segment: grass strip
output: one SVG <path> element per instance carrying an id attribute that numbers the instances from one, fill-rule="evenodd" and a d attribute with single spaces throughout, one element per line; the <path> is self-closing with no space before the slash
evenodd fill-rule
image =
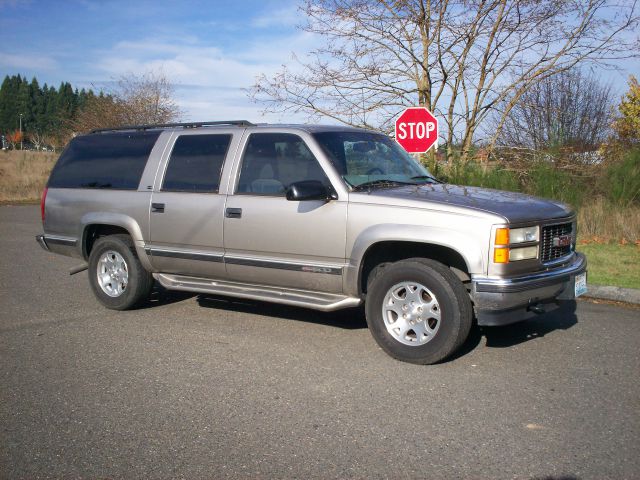
<path id="1" fill-rule="evenodd" d="M 612 244 L 597 244 L 578 245 L 577 250 L 586 254 L 588 262 L 588 282 L 592 284 L 615 286 L 619 287 L 640 289 L 640 246 L 631 244 L 626 245 Z"/>

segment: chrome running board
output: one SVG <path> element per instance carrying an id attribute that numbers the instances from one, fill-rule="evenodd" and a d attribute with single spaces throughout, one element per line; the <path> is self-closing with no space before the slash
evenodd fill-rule
<path id="1" fill-rule="evenodd" d="M 359 298 L 327 293 L 251 284 L 185 276 L 173 274 L 156 273 L 152 276 L 166 289 L 212 294 L 271 302 L 313 309 L 323 311 L 331 311 L 359 305 L 361 301 Z"/>

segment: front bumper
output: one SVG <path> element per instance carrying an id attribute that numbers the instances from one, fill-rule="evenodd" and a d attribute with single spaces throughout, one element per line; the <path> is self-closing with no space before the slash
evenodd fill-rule
<path id="1" fill-rule="evenodd" d="M 557 308 L 559 300 L 571 300 L 575 298 L 574 288 L 576 276 L 587 271 L 587 261 L 584 255 L 576 252 L 571 263 L 562 267 L 512 278 L 492 278 L 476 276 L 472 278 L 471 294 L 474 304 L 478 324 L 487 326 L 504 325 L 528 319 L 539 313 Z"/>

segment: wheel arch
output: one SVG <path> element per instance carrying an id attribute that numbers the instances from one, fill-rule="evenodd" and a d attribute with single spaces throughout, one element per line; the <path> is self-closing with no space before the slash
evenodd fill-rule
<path id="1" fill-rule="evenodd" d="M 429 258 L 440 262 L 451 268 L 463 281 L 475 273 L 481 273 L 485 267 L 484 256 L 477 243 L 464 236 L 458 231 L 446 229 L 416 226 L 398 225 L 379 225 L 363 232 L 354 243 L 349 269 L 345 281 L 345 290 L 355 295 L 363 295 L 366 291 L 366 285 L 368 276 L 375 267 L 381 263 L 393 262 L 414 257 Z"/>
<path id="2" fill-rule="evenodd" d="M 152 269 L 150 262 L 144 250 L 144 239 L 141 228 L 136 220 L 129 216 L 122 214 L 98 212 L 85 214 L 81 220 L 81 231 L 79 237 L 81 239 L 80 246 L 82 257 L 88 259 L 94 243 L 99 237 L 114 234 L 126 234 L 130 236 L 135 246 L 137 255 L 144 267 L 148 270 Z"/>

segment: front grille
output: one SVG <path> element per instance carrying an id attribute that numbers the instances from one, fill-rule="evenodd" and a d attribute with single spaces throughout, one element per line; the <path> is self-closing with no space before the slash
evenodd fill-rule
<path id="1" fill-rule="evenodd" d="M 553 246 L 553 239 L 560 236 L 572 234 L 572 223 L 565 223 L 556 225 L 546 226 L 542 228 L 541 250 L 540 257 L 542 262 L 548 262 L 565 256 L 570 254 L 572 250 L 572 244 L 564 246 Z"/>

